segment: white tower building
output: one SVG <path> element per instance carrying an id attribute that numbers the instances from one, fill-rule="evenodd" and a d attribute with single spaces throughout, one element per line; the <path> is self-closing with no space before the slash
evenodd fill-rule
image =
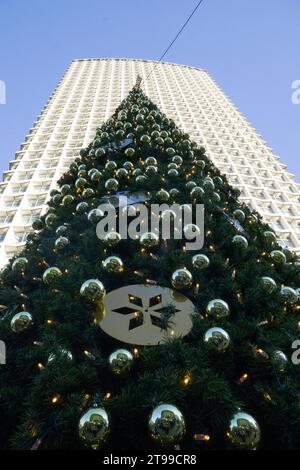
<path id="1" fill-rule="evenodd" d="M 87 146 L 94 136 L 95 129 L 109 117 L 135 84 L 138 74 L 143 78 L 142 87 L 151 100 L 197 142 L 206 148 L 206 153 L 220 170 L 226 174 L 231 184 L 241 190 L 241 199 L 259 212 L 278 234 L 283 244 L 300 253 L 300 186 L 260 136 L 205 70 L 176 64 L 143 60 L 121 59 L 80 59 L 72 62 L 25 139 L 0 184 L 0 266 L 4 265 L 9 258 L 23 247 L 33 219 L 46 210 L 45 203 L 60 176 L 67 170 L 71 162 L 79 153 L 80 148 Z"/>

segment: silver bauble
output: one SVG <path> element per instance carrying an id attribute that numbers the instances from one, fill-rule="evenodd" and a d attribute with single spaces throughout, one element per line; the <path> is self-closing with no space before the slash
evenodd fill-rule
<path id="1" fill-rule="evenodd" d="M 61 236 L 55 240 L 55 248 L 59 249 L 60 250 L 64 249 L 69 243 L 69 239 L 65 237 Z"/>
<path id="2" fill-rule="evenodd" d="M 281 296 L 287 303 L 292 304 L 296 303 L 298 299 L 298 295 L 295 289 L 292 288 L 287 286 L 285 286 L 281 288 L 280 293 Z"/>
<path id="3" fill-rule="evenodd" d="M 246 249 L 248 246 L 248 241 L 244 236 L 240 235 L 235 235 L 232 239 L 232 243 L 236 246 L 241 249 Z"/>
<path id="4" fill-rule="evenodd" d="M 130 351 L 129 351 L 125 349 L 119 349 L 110 354 L 109 359 L 109 365 L 111 370 L 115 375 L 120 376 L 126 376 L 130 371 L 132 367 L 133 363 L 133 356 Z"/>
<path id="5" fill-rule="evenodd" d="M 285 264 L 286 262 L 286 257 L 284 253 L 282 251 L 278 250 L 273 250 L 270 254 L 271 257 L 273 261 L 277 264 Z"/>
<path id="6" fill-rule="evenodd" d="M 212 299 L 208 304 L 206 308 L 206 313 L 214 318 L 219 319 L 228 317 L 230 313 L 230 310 L 228 305 L 224 300 L 220 299 Z"/>
<path id="7" fill-rule="evenodd" d="M 171 282 L 172 286 L 176 289 L 183 289 L 188 288 L 192 285 L 193 279 L 193 277 L 191 273 L 186 269 L 178 269 L 173 272 L 171 279 Z"/>
<path id="8" fill-rule="evenodd" d="M 243 450 L 255 450 L 260 442 L 261 435 L 260 428 L 256 420 L 252 416 L 247 413 L 239 411 L 233 415 L 230 421 L 228 430 L 226 435 L 230 442 L 235 448 Z"/>
<path id="9" fill-rule="evenodd" d="M 43 274 L 42 278 L 44 283 L 48 285 L 52 284 L 56 279 L 62 275 L 62 274 L 61 270 L 57 267 L 48 267 Z"/>
<path id="10" fill-rule="evenodd" d="M 271 358 L 272 363 L 278 372 L 285 372 L 287 366 L 288 360 L 287 356 L 286 355 L 283 351 L 277 350 L 272 353 Z"/>
<path id="11" fill-rule="evenodd" d="M 184 436 L 186 432 L 186 427 L 184 418 L 180 410 L 176 406 L 169 404 L 161 404 L 155 407 L 150 416 L 148 425 L 151 438 L 156 442 L 163 446 L 172 446 L 180 442 Z"/>
<path id="12" fill-rule="evenodd" d="M 96 279 L 89 279 L 82 284 L 80 290 L 80 295 L 90 301 L 101 301 L 105 297 L 106 291 L 104 286 L 100 280 Z"/>
<path id="13" fill-rule="evenodd" d="M 119 186 L 119 185 L 118 181 L 114 178 L 109 178 L 105 183 L 105 189 L 109 191 L 117 191 Z"/>
<path id="14" fill-rule="evenodd" d="M 159 236 L 156 234 L 152 232 L 146 232 L 140 235 L 140 242 L 142 246 L 149 248 L 153 247 L 159 244 Z"/>
<path id="15" fill-rule="evenodd" d="M 262 281 L 264 288 L 265 291 L 270 294 L 271 293 L 275 292 L 277 288 L 277 285 L 273 278 L 267 276 L 263 276 L 262 279 Z"/>
<path id="16" fill-rule="evenodd" d="M 104 269 L 109 272 L 112 273 L 118 273 L 123 271 L 124 270 L 124 266 L 122 261 L 121 258 L 120 258 L 116 256 L 111 256 L 103 260 L 102 264 Z"/>
<path id="17" fill-rule="evenodd" d="M 99 222 L 104 215 L 103 211 L 101 209 L 95 208 L 97 209 L 92 209 L 87 215 L 88 220 L 92 223 L 96 223 Z"/>
<path id="18" fill-rule="evenodd" d="M 105 235 L 102 241 L 107 245 L 109 246 L 113 246 L 119 243 L 121 240 L 122 239 L 120 233 L 113 231 L 111 231 L 106 234 Z"/>
<path id="19" fill-rule="evenodd" d="M 104 408 L 98 407 L 94 407 L 87 410 L 81 417 L 78 424 L 78 431 L 79 437 L 84 446 L 90 449 L 94 450 L 98 450 L 104 445 L 107 440 L 110 433 L 110 419 L 107 413 Z"/>
<path id="20" fill-rule="evenodd" d="M 230 343 L 230 339 L 229 335 L 224 329 L 217 327 L 213 327 L 211 328 L 205 332 L 204 337 L 204 342 L 213 350 L 217 352 L 224 352 L 228 347 Z"/>
<path id="21" fill-rule="evenodd" d="M 210 263 L 210 261 L 208 257 L 206 255 L 202 254 L 197 254 L 192 257 L 192 265 L 194 269 L 200 270 L 208 267 Z"/>
<path id="22" fill-rule="evenodd" d="M 31 314 L 29 312 L 25 311 L 21 311 L 13 316 L 10 324 L 11 328 L 14 333 L 22 333 L 28 331 L 33 325 L 33 318 Z"/>
<path id="23" fill-rule="evenodd" d="M 21 273 L 24 272 L 28 263 L 28 259 L 24 257 L 18 257 L 20 258 L 16 258 L 12 264 L 12 270 L 15 272 Z"/>

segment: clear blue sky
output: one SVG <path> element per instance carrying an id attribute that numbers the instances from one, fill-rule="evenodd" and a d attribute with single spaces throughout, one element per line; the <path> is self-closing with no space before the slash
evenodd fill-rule
<path id="1" fill-rule="evenodd" d="M 6 81 L 7 93 L 7 105 L 0 105 L 0 173 L 4 171 L 39 113 L 71 60 L 75 58 L 100 57 L 118 57 L 158 59 L 196 4 L 197 0 L 37 0 L 0 0 L 0 80 Z M 291 83 L 300 78 L 300 0 L 204 0 L 202 5 L 164 60 L 204 68 L 209 71 L 218 83 L 266 140 L 300 182 L 300 106 L 291 102 Z"/>

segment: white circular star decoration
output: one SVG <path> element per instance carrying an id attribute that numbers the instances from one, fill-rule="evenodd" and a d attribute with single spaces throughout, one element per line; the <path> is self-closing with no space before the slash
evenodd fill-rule
<path id="1" fill-rule="evenodd" d="M 188 334 L 192 327 L 192 321 L 191 316 L 195 310 L 194 304 L 185 296 L 169 288 L 149 285 L 138 284 L 125 286 L 110 292 L 106 295 L 103 302 L 106 312 L 104 318 L 99 324 L 103 331 L 114 338 L 123 342 L 136 345 L 157 345 L 171 338 L 176 337 L 184 336 Z M 167 321 L 164 315 L 167 311 L 171 313 Z"/>

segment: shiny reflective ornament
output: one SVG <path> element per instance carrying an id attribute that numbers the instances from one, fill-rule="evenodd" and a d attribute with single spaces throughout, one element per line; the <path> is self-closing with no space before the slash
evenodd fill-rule
<path id="1" fill-rule="evenodd" d="M 87 199 L 93 197 L 95 193 L 93 189 L 91 188 L 85 188 L 82 193 L 82 198 Z"/>
<path id="2" fill-rule="evenodd" d="M 235 235 L 232 239 L 232 243 L 239 248 L 244 249 L 246 249 L 248 246 L 248 241 L 244 236 L 240 235 Z"/>
<path id="3" fill-rule="evenodd" d="M 230 313 L 230 310 L 228 305 L 224 300 L 218 299 L 212 299 L 208 304 L 206 309 L 206 313 L 216 319 L 219 319 L 228 317 Z"/>
<path id="4" fill-rule="evenodd" d="M 88 209 L 89 207 L 87 203 L 85 202 L 81 202 L 77 204 L 76 209 L 75 209 L 77 213 L 81 213 L 81 214 L 85 213 Z"/>
<path id="5" fill-rule="evenodd" d="M 296 303 L 298 300 L 298 296 L 296 290 L 290 287 L 286 286 L 281 288 L 280 293 L 281 296 L 287 303 L 292 304 Z"/>
<path id="6" fill-rule="evenodd" d="M 134 156 L 135 154 L 135 149 L 131 148 L 127 148 L 125 151 L 126 158 L 127 157 L 129 157 L 130 158 Z"/>
<path id="7" fill-rule="evenodd" d="M 284 253 L 282 251 L 278 250 L 273 250 L 270 254 L 271 257 L 273 261 L 277 264 L 285 264 L 286 262 L 286 257 Z"/>
<path id="8" fill-rule="evenodd" d="M 211 200 L 215 203 L 219 203 L 221 201 L 221 197 L 219 193 L 215 192 L 214 191 L 211 195 Z"/>
<path id="9" fill-rule="evenodd" d="M 203 187 L 206 192 L 210 192 L 214 191 L 215 187 L 215 186 L 214 182 L 210 179 L 205 179 L 203 183 Z"/>
<path id="10" fill-rule="evenodd" d="M 140 242 L 142 246 L 149 248 L 156 246 L 159 244 L 159 236 L 156 234 L 152 232 L 144 232 L 140 237 Z"/>
<path id="11" fill-rule="evenodd" d="M 145 184 L 147 180 L 147 177 L 144 175 L 139 175 L 135 178 L 135 182 L 139 185 L 141 186 Z"/>
<path id="12" fill-rule="evenodd" d="M 58 227 L 57 228 L 55 232 L 57 236 L 64 236 L 62 235 L 66 234 L 67 230 L 67 226 L 63 225 Z"/>
<path id="13" fill-rule="evenodd" d="M 206 255 L 202 254 L 197 254 L 192 257 L 192 265 L 194 269 L 201 270 L 206 268 L 209 266 L 210 262 L 209 258 Z"/>
<path id="14" fill-rule="evenodd" d="M 157 166 L 157 159 L 154 157 L 147 157 L 145 161 L 145 164 L 148 165 L 152 165 Z"/>
<path id="15" fill-rule="evenodd" d="M 147 167 L 146 165 L 145 172 L 147 176 L 154 176 L 157 172 L 157 167 L 153 165 L 148 165 Z"/>
<path id="16" fill-rule="evenodd" d="M 55 248 L 59 249 L 60 250 L 64 249 L 69 243 L 69 239 L 65 237 L 61 236 L 55 240 Z"/>
<path id="17" fill-rule="evenodd" d="M 175 152 L 174 148 L 170 147 L 169 146 L 166 150 L 166 152 L 169 157 L 173 157 L 175 154 Z"/>
<path id="18" fill-rule="evenodd" d="M 180 191 L 176 188 L 171 188 L 169 192 L 170 196 L 173 198 L 174 198 L 180 194 Z"/>
<path id="19" fill-rule="evenodd" d="M 120 233 L 112 231 L 105 234 L 105 235 L 102 241 L 107 245 L 109 246 L 113 246 L 119 243 L 121 240 L 122 239 Z"/>
<path id="20" fill-rule="evenodd" d="M 28 259 L 24 257 L 18 257 L 20 258 L 16 258 L 12 264 L 12 270 L 15 272 L 21 273 L 24 272 L 28 263 Z"/>
<path id="21" fill-rule="evenodd" d="M 213 350 L 217 352 L 223 352 L 228 348 L 230 343 L 230 339 L 229 335 L 224 329 L 217 327 L 213 327 L 206 331 L 204 335 L 204 342 Z"/>
<path id="22" fill-rule="evenodd" d="M 107 161 L 107 163 L 105 165 L 105 170 L 112 171 L 116 170 L 117 168 L 117 163 L 114 161 Z"/>
<path id="23" fill-rule="evenodd" d="M 156 195 L 159 201 L 163 202 L 167 202 L 168 201 L 170 196 L 168 192 L 166 190 L 163 189 L 159 190 L 156 194 Z"/>
<path id="24" fill-rule="evenodd" d="M 105 189 L 107 189 L 109 191 L 117 191 L 119 186 L 119 185 L 118 181 L 114 178 L 109 178 L 105 183 Z"/>
<path id="25" fill-rule="evenodd" d="M 102 282 L 97 279 L 89 279 L 83 283 L 80 289 L 80 295 L 90 301 L 102 301 L 105 296 L 106 292 L 106 291 Z"/>
<path id="26" fill-rule="evenodd" d="M 95 156 L 98 158 L 104 156 L 105 154 L 105 149 L 102 147 L 98 147 L 100 148 L 97 148 L 95 152 Z"/>
<path id="27" fill-rule="evenodd" d="M 50 354 L 47 361 L 47 364 L 49 364 L 53 362 L 56 362 L 60 360 L 66 361 L 71 361 L 73 360 L 73 356 L 71 352 L 72 351 L 67 350 L 63 348 L 59 347 L 57 351 Z"/>
<path id="28" fill-rule="evenodd" d="M 173 221 L 175 220 L 177 216 L 176 212 L 170 209 L 164 209 L 166 210 L 162 210 L 161 215 L 161 219 L 170 221 L 169 220 Z"/>
<path id="29" fill-rule="evenodd" d="M 22 333 L 28 331 L 33 325 L 34 324 L 32 315 L 29 312 L 25 311 L 21 311 L 13 316 L 10 323 L 11 329 L 14 333 Z"/>
<path id="30" fill-rule="evenodd" d="M 74 196 L 69 194 L 65 196 L 64 196 L 62 200 L 62 204 L 65 205 L 69 205 L 73 203 L 74 201 Z"/>
<path id="31" fill-rule="evenodd" d="M 232 445 L 236 448 L 242 450 L 255 450 L 260 442 L 261 435 L 260 428 L 256 420 L 252 416 L 247 413 L 239 411 L 233 415 L 230 421 L 228 430 L 226 435 Z"/>
<path id="32" fill-rule="evenodd" d="M 172 162 L 168 164 L 167 167 L 169 169 L 176 169 L 176 170 L 178 169 L 178 165 L 176 163 Z"/>
<path id="33" fill-rule="evenodd" d="M 193 275 L 186 269 L 177 269 L 177 270 L 173 272 L 171 279 L 171 283 L 174 288 L 177 289 L 183 289 L 191 287 L 193 280 Z"/>
<path id="34" fill-rule="evenodd" d="M 104 215 L 103 211 L 99 209 L 95 208 L 97 209 L 93 209 L 88 213 L 87 217 L 90 223 L 95 223 L 99 222 Z"/>
<path id="35" fill-rule="evenodd" d="M 145 134 L 141 136 L 140 141 L 144 144 L 150 144 L 151 140 L 150 136 L 149 136 Z"/>
<path id="36" fill-rule="evenodd" d="M 169 169 L 167 173 L 168 176 L 172 178 L 178 177 L 179 175 L 179 173 L 177 169 Z"/>
<path id="37" fill-rule="evenodd" d="M 88 183 L 86 179 L 84 178 L 78 178 L 75 182 L 75 188 L 78 189 L 83 189 L 87 184 Z"/>
<path id="38" fill-rule="evenodd" d="M 244 222 L 246 217 L 244 212 L 242 210 L 238 209 L 237 209 L 233 212 L 233 216 L 241 223 Z"/>
<path id="39" fill-rule="evenodd" d="M 65 184 L 61 186 L 61 194 L 64 196 L 69 193 L 70 189 L 71 191 L 71 186 L 69 184 Z"/>
<path id="40" fill-rule="evenodd" d="M 279 350 L 277 350 L 273 352 L 271 358 L 272 363 L 278 372 L 282 372 L 281 373 L 286 371 L 286 369 L 288 361 L 286 354 Z"/>
<path id="41" fill-rule="evenodd" d="M 202 199 L 205 193 L 203 189 L 201 187 L 197 186 L 196 186 L 194 187 L 193 187 L 190 193 L 190 196 L 194 199 L 198 200 Z"/>
<path id="42" fill-rule="evenodd" d="M 132 175 L 135 177 L 141 175 L 142 175 L 142 170 L 139 168 L 137 168 L 133 170 Z"/>
<path id="43" fill-rule="evenodd" d="M 190 204 L 184 204 L 180 205 L 180 210 L 182 214 L 182 215 L 186 215 L 187 214 L 192 213 L 192 208 Z"/>
<path id="44" fill-rule="evenodd" d="M 277 285 L 274 279 L 270 277 L 266 276 L 264 276 L 263 278 L 262 276 L 262 281 L 264 288 L 265 291 L 270 294 L 276 291 L 277 287 Z"/>
<path id="45" fill-rule="evenodd" d="M 252 214 L 248 216 L 248 220 L 250 224 L 251 223 L 252 224 L 257 222 L 258 220 L 257 216 L 254 214 Z M 235 188 L 235 191 L 239 191 L 239 189 L 237 188 Z"/>
<path id="46" fill-rule="evenodd" d="M 33 220 L 32 224 L 32 228 L 35 230 L 40 230 L 44 227 L 44 223 L 43 222 L 40 218 L 35 218 L 37 219 Z"/>
<path id="47" fill-rule="evenodd" d="M 134 166 L 132 162 L 128 161 L 126 161 L 125 163 L 124 161 L 123 167 L 128 171 L 132 171 L 134 168 Z"/>
<path id="48" fill-rule="evenodd" d="M 182 157 L 178 155 L 174 155 L 172 158 L 172 162 L 176 163 L 178 165 L 182 165 L 183 161 Z"/>
<path id="49" fill-rule="evenodd" d="M 111 425 L 109 416 L 104 408 L 98 407 L 94 407 L 87 410 L 81 417 L 79 421 L 78 427 L 78 431 L 79 437 L 84 446 L 88 448 L 93 450 L 97 450 L 103 447 L 109 437 Z"/>
<path id="50" fill-rule="evenodd" d="M 188 181 L 186 184 L 186 188 L 188 191 L 192 191 L 193 188 L 197 187 L 197 184 L 193 181 Z"/>
<path id="51" fill-rule="evenodd" d="M 119 349 L 110 354 L 110 355 L 108 360 L 110 369 L 115 375 L 120 376 L 124 376 L 128 375 L 128 374 L 132 368 L 133 362 L 133 356 L 130 351 L 129 351 L 125 349 Z"/>
<path id="52" fill-rule="evenodd" d="M 124 168 L 119 168 L 116 172 L 116 178 L 120 179 L 125 178 L 128 176 L 128 171 Z"/>
<path id="53" fill-rule="evenodd" d="M 196 166 L 201 170 L 203 170 L 204 169 L 206 164 L 204 160 L 196 160 L 195 162 L 195 166 Z"/>
<path id="54" fill-rule="evenodd" d="M 94 170 L 91 175 L 90 178 L 92 182 L 96 182 L 100 181 L 102 177 L 102 173 L 100 171 L 96 170 Z"/>
<path id="55" fill-rule="evenodd" d="M 124 266 L 122 261 L 121 258 L 120 258 L 116 256 L 111 256 L 103 260 L 102 264 L 104 269 L 109 272 L 112 273 L 118 273 L 123 271 L 124 270 Z"/>
<path id="56" fill-rule="evenodd" d="M 276 242 L 276 234 L 274 232 L 270 231 L 265 231 L 263 234 L 265 239 L 270 243 L 272 243 Z"/>
<path id="57" fill-rule="evenodd" d="M 188 224 L 183 227 L 183 231 L 184 235 L 187 239 L 191 239 L 201 235 L 201 231 L 200 228 L 198 225 L 194 224 Z"/>
<path id="58" fill-rule="evenodd" d="M 180 410 L 176 406 L 169 404 L 161 404 L 155 407 L 150 416 L 148 425 L 151 438 L 157 443 L 163 446 L 173 446 L 181 441 L 186 432 L 186 427 L 184 418 Z"/>
<path id="59" fill-rule="evenodd" d="M 57 215 L 53 213 L 51 213 L 47 215 L 45 219 L 45 223 L 47 227 L 51 227 L 52 226 L 56 223 L 57 219 Z"/>
<path id="60" fill-rule="evenodd" d="M 61 270 L 57 267 L 50 267 L 44 271 L 42 278 L 44 283 L 48 285 L 52 284 L 55 280 L 61 276 L 62 274 Z"/>

